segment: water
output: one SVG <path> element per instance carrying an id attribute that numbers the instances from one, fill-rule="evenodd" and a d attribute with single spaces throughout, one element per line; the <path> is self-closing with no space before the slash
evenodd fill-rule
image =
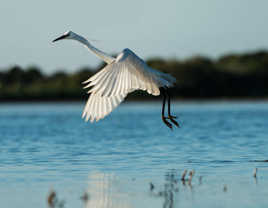
<path id="1" fill-rule="evenodd" d="M 133 103 L 123 104 L 105 119 L 93 124 L 83 122 L 80 117 L 83 107 L 83 103 L 0 104 L 0 197 L 1 207 L 18 208 L 47 207 L 47 196 L 51 190 L 55 190 L 60 201 L 65 200 L 64 207 L 188 207 L 267 207 L 268 203 L 268 163 L 261 160 L 268 160 L 268 102 L 214 103 L 178 103 L 173 105 L 174 114 L 178 115 L 182 128 L 171 131 L 162 123 L 160 112 L 162 103 Z M 179 179 L 185 169 L 192 170 L 196 172 L 190 185 L 187 181 L 184 186 Z M 90 197 L 89 201 L 84 204 L 80 198 L 86 191 Z M 258 168 L 257 179 L 253 178 L 253 169 Z M 150 191 L 150 183 L 154 184 L 154 189 Z"/>

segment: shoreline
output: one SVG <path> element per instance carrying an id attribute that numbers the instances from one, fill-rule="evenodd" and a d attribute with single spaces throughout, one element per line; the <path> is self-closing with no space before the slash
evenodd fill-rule
<path id="1" fill-rule="evenodd" d="M 264 97 L 262 98 L 214 98 L 208 99 L 204 98 L 198 99 L 200 98 L 174 98 L 173 97 L 172 102 L 181 102 L 185 103 L 189 102 L 190 103 L 195 102 L 204 103 L 209 102 L 207 103 L 214 102 L 264 102 L 268 102 L 268 97 Z M 86 99 L 3 99 L 5 100 L 0 100 L 0 105 L 6 103 L 76 103 L 85 102 L 88 100 Z M 149 97 L 148 99 L 139 99 L 127 98 L 122 102 L 124 103 L 128 102 L 132 103 L 139 102 L 148 103 L 155 102 L 157 101 L 162 102 L 162 98 L 161 97 L 157 97 L 154 99 Z"/>

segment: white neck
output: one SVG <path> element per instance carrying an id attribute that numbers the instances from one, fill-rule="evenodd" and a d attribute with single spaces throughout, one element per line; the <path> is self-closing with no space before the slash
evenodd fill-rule
<path id="1" fill-rule="evenodd" d="M 95 54 L 104 61 L 109 64 L 112 63 L 115 59 L 111 56 L 96 48 L 90 44 L 88 40 L 81 36 L 76 34 L 74 39 L 75 40 L 79 41 L 81 43 L 87 48 Z"/>

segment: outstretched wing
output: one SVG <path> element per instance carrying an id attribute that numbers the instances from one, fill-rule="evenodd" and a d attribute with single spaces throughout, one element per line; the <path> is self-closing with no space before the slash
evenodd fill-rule
<path id="1" fill-rule="evenodd" d="M 87 102 L 83 112 L 82 118 L 85 118 L 86 121 L 90 120 L 92 123 L 95 119 L 97 121 L 103 118 L 107 115 L 123 101 L 126 95 L 119 95 L 107 97 L 96 95 L 98 94 L 91 94 Z"/>
<path id="2" fill-rule="evenodd" d="M 89 84 L 84 88 L 93 87 L 87 92 L 91 94 L 87 104 L 84 110 L 83 117 L 86 117 L 86 120 L 90 119 L 92 123 L 95 119 L 97 121 L 102 118 L 108 114 L 123 101 L 127 94 L 133 91 L 138 89 L 146 91 L 151 94 L 156 96 L 160 94 L 159 87 L 164 86 L 171 86 L 172 84 L 171 78 L 175 79 L 169 75 L 159 72 L 148 67 L 145 62 L 128 49 L 126 49 L 120 54 L 119 54 L 115 61 L 105 67 L 99 72 L 84 82 Z"/>

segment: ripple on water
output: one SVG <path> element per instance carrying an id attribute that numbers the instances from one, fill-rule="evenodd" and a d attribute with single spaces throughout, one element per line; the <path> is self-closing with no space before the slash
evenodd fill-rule
<path id="1" fill-rule="evenodd" d="M 0 112 L 0 175 L 1 179 L 0 186 L 1 203 L 13 207 L 32 207 L 42 204 L 49 189 L 53 186 L 66 200 L 67 204 L 73 207 L 77 207 L 80 194 L 85 188 L 92 193 L 92 188 L 87 188 L 92 182 L 92 176 L 96 171 L 98 183 L 102 192 L 111 194 L 105 198 L 116 205 L 116 199 L 126 206 L 139 207 L 161 207 L 165 202 L 165 198 L 151 196 L 149 192 L 149 182 L 155 183 L 157 191 L 163 191 L 167 182 L 165 176 L 173 171 L 178 179 L 185 169 L 196 170 L 191 187 L 178 184 L 179 193 L 174 192 L 175 207 L 216 207 L 255 207 L 266 207 L 267 186 L 268 154 L 268 145 L 267 141 L 268 105 L 264 103 L 179 103 L 173 106 L 174 114 L 178 115 L 182 128 L 171 131 L 162 123 L 160 115 L 161 109 L 161 103 L 133 103 L 126 105 L 122 105 L 109 116 L 100 122 L 92 124 L 83 122 L 80 117 L 83 105 L 78 103 L 54 104 L 41 104 L 1 105 Z M 257 184 L 252 176 L 255 167 L 259 167 Z M 105 203 L 98 196 L 94 199 L 101 203 Z M 199 185 L 199 176 L 203 177 L 202 186 Z M 114 190 L 118 191 L 122 197 L 115 195 Z M 25 202 L 24 198 L 31 198 L 30 202 Z M 226 184 L 227 192 L 222 191 Z M 103 190 L 106 186 L 108 191 Z"/>

